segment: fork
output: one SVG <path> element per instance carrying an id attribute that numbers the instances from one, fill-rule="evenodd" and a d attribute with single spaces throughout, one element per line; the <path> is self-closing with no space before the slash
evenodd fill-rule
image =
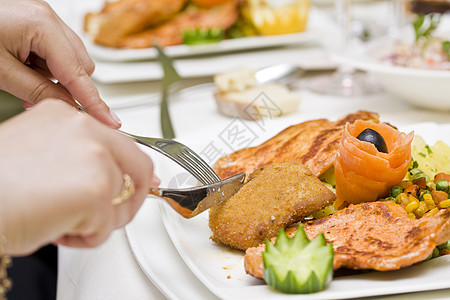
<path id="1" fill-rule="evenodd" d="M 221 180 L 211 167 L 197 154 L 187 146 L 174 140 L 161 138 L 144 137 L 135 135 L 119 130 L 123 134 L 132 138 L 135 142 L 148 147 L 170 158 L 185 169 L 204 185 L 212 184 L 220 181 Z"/>
<path id="2" fill-rule="evenodd" d="M 117 131 L 131 138 L 136 142 L 157 151 L 171 159 L 184 168 L 204 185 L 216 183 L 222 181 L 211 167 L 197 154 L 187 146 L 174 140 L 170 139 L 146 137 L 135 135 L 119 130 Z M 83 112 L 86 111 L 83 106 L 77 103 L 78 109 Z"/>
<path id="3" fill-rule="evenodd" d="M 245 173 L 240 173 L 229 178 L 212 184 L 202 186 L 183 189 L 169 189 L 163 188 L 153 189 L 148 193 L 163 198 L 173 209 L 186 218 L 191 218 L 205 211 L 210 208 L 215 206 L 228 199 L 236 193 L 244 183 L 245 179 Z"/>

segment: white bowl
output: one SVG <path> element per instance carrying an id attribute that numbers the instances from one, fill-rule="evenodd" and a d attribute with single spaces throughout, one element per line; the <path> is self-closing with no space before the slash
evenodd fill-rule
<path id="1" fill-rule="evenodd" d="M 414 105 L 428 109 L 432 109 L 450 111 L 450 71 L 417 69 L 411 68 L 394 66 L 380 59 L 389 54 L 396 39 L 386 37 L 373 42 L 362 48 L 350 52 L 345 55 L 340 55 L 335 57 L 340 63 L 352 66 L 357 69 L 369 72 L 375 76 L 383 89 L 401 99 Z"/>

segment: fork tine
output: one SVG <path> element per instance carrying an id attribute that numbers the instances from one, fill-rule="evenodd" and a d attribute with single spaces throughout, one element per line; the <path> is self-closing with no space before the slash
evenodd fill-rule
<path id="1" fill-rule="evenodd" d="M 215 183 L 220 181 L 220 179 L 211 167 L 196 153 L 188 147 L 181 143 L 174 140 L 137 136 L 121 131 L 120 132 L 129 136 L 139 143 L 143 145 L 151 148 L 172 159 L 190 173 L 204 185 Z"/>
<path id="2" fill-rule="evenodd" d="M 217 182 L 221 180 L 218 176 L 210 166 L 204 162 L 204 160 L 194 152 L 191 149 L 187 148 L 185 152 L 185 154 L 189 157 L 196 163 L 198 167 L 202 169 L 206 176 L 212 181 L 211 183 Z"/>
<path id="3" fill-rule="evenodd" d="M 200 168 L 199 168 L 194 164 L 192 160 L 186 158 L 185 156 L 180 153 L 176 157 L 182 166 L 203 184 L 207 185 L 208 184 L 213 183 L 215 182 L 211 182 L 205 174 L 205 172 L 201 172 Z"/>
<path id="4" fill-rule="evenodd" d="M 212 183 L 220 181 L 218 177 L 210 167 L 210 166 L 205 163 L 205 162 L 188 151 L 186 151 L 182 153 L 182 154 L 186 160 L 190 161 L 191 163 L 195 168 L 200 170 L 203 174 L 205 178 L 207 178 L 210 183 Z M 211 175 L 212 172 L 215 175 Z"/>

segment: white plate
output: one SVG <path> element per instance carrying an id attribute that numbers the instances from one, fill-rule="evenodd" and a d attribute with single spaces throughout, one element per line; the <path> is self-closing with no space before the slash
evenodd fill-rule
<path id="1" fill-rule="evenodd" d="M 310 29 L 304 32 L 272 36 L 266 36 L 250 37 L 235 39 L 225 40 L 215 43 L 191 46 L 185 45 L 178 45 L 166 47 L 164 52 L 171 57 L 190 57 L 208 54 L 208 55 L 255 49 L 270 48 L 282 46 L 310 43 L 317 41 L 321 32 Z M 83 39 L 91 56 L 99 60 L 116 62 L 127 61 L 148 60 L 157 58 L 157 52 L 155 48 L 133 49 L 117 49 L 100 46 L 92 43 L 90 39 L 83 33 Z"/>
<path id="2" fill-rule="evenodd" d="M 169 206 L 160 201 L 163 222 L 167 231 L 179 253 L 190 269 L 217 297 L 224 299 L 284 299 L 290 296 L 275 292 L 261 281 L 246 274 L 243 265 L 243 252 L 230 249 L 212 242 L 209 238 L 211 234 L 208 224 L 208 214 L 202 214 L 192 219 L 188 220 L 181 217 Z M 295 295 L 295 299 L 339 299 L 405 293 L 450 288 L 450 256 L 445 256 L 397 271 L 389 272 L 376 272 L 335 278 L 327 289 L 318 293 L 306 295 Z M 417 134 L 422 136 L 431 144 L 440 139 L 450 145 L 450 124 L 442 125 L 431 123 L 423 123 L 401 129 L 408 132 L 414 130 Z M 201 149 L 211 142 L 205 135 L 190 140 L 195 141 L 203 141 L 193 149 Z M 168 167 L 165 171 L 173 175 L 175 172 Z M 218 129 L 217 134 L 221 134 Z"/>
<path id="3" fill-rule="evenodd" d="M 159 199 L 150 196 L 144 203 L 133 221 L 126 228 L 126 232 L 130 247 L 140 267 L 151 281 L 161 292 L 165 296 L 169 299 L 177 299 L 181 300 L 186 299 L 186 295 L 190 295 L 194 299 L 213 299 L 214 295 L 207 289 L 202 284 L 190 271 L 178 254 L 165 230 L 164 226 L 159 215 Z"/>

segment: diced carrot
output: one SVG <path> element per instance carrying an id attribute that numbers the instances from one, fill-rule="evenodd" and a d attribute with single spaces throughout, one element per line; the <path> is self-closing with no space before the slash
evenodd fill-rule
<path id="1" fill-rule="evenodd" d="M 448 199 L 448 195 L 447 193 L 443 191 L 434 190 L 430 193 L 432 193 L 433 200 L 434 200 L 436 204 L 439 204 L 440 202 Z"/>
<path id="2" fill-rule="evenodd" d="M 404 192 L 417 198 L 420 197 L 417 194 L 419 190 L 419 186 L 415 184 L 414 184 L 410 186 L 405 189 Z"/>
<path id="3" fill-rule="evenodd" d="M 450 182 L 450 175 L 448 174 L 443 173 L 439 173 L 435 175 L 434 180 L 435 184 L 438 180 L 446 180 Z"/>

